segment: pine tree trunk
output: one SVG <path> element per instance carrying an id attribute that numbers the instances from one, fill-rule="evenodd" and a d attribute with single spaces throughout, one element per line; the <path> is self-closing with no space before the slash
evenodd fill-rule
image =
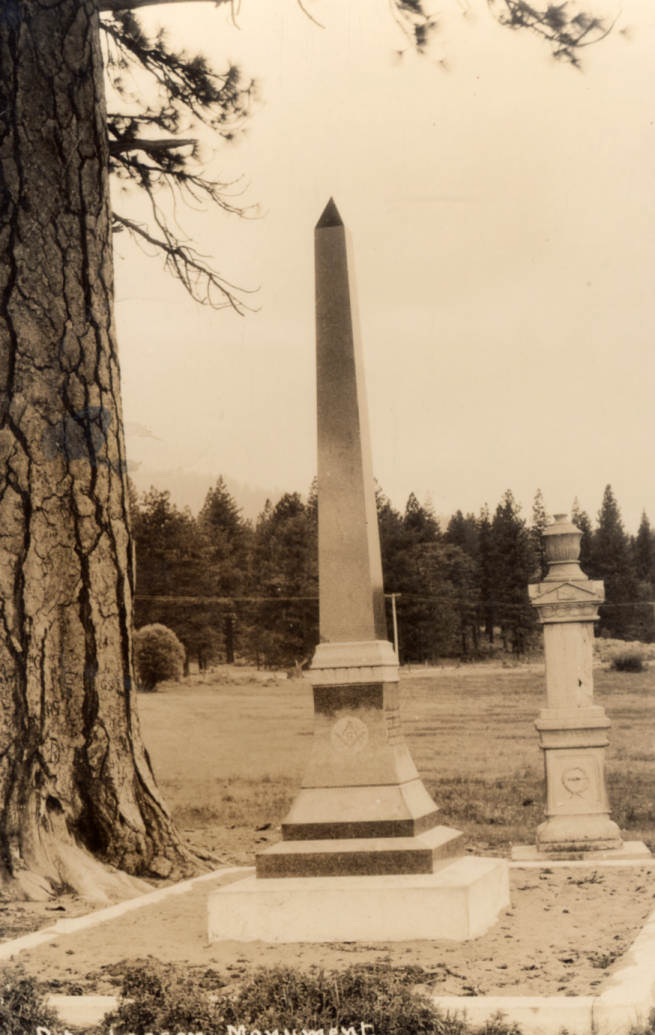
<path id="1" fill-rule="evenodd" d="M 232 614 L 225 616 L 224 627 L 225 652 L 226 664 L 234 664 L 235 659 L 234 644 L 234 618 Z"/>
<path id="2" fill-rule="evenodd" d="M 66 885 L 100 901 L 127 883 L 111 866 L 136 874 L 166 875 L 187 868 L 190 862 L 159 795 L 140 736 L 134 702 L 131 635 L 133 579 L 118 365 L 113 318 L 113 282 L 104 95 L 98 21 L 93 0 L 5 0 L 0 15 L 0 155 L 2 214 L 0 237 L 0 846 L 2 871 L 24 894 L 36 896 Z"/>

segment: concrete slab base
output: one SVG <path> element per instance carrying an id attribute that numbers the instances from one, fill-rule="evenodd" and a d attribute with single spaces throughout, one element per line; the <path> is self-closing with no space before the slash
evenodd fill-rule
<path id="1" fill-rule="evenodd" d="M 621 848 L 613 849 L 582 851 L 582 850 L 566 852 L 561 851 L 547 852 L 540 850 L 534 845 L 516 845 L 512 847 L 511 856 L 513 862 L 537 862 L 546 863 L 560 861 L 582 861 L 591 863 L 609 861 L 637 861 L 651 858 L 651 852 L 642 841 L 625 841 Z"/>
<path id="2" fill-rule="evenodd" d="M 495 923 L 500 911 L 509 905 L 508 862 L 500 859 L 467 857 L 459 859 L 431 874 L 296 878 L 250 878 L 219 889 L 208 896 L 209 941 L 262 941 L 270 943 L 366 941 L 392 941 L 445 938 L 460 941 L 480 936 Z"/>

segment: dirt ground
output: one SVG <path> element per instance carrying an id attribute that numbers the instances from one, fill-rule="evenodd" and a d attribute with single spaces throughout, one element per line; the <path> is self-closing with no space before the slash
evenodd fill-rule
<path id="1" fill-rule="evenodd" d="M 303 968 L 338 969 L 354 964 L 385 962 L 394 965 L 418 965 L 427 971 L 426 983 L 435 993 L 454 995 L 581 995 L 599 992 L 604 981 L 631 944 L 648 915 L 655 909 L 655 873 L 649 867 L 601 868 L 511 869 L 511 906 L 487 934 L 471 942 L 427 941 L 370 944 L 340 943 L 331 945 L 240 943 L 206 944 L 207 896 L 216 885 L 243 875 L 201 882 L 185 893 L 171 896 L 162 903 L 133 910 L 120 919 L 108 921 L 80 933 L 58 935 L 53 942 L 19 954 L 11 962 L 23 964 L 29 972 L 48 982 L 52 991 L 72 993 L 116 993 L 124 962 L 155 958 L 218 971 L 228 980 L 238 978 L 254 966 L 290 965 Z M 67 902 L 64 909 L 50 914 L 50 922 L 59 917 L 75 915 L 79 903 Z"/>

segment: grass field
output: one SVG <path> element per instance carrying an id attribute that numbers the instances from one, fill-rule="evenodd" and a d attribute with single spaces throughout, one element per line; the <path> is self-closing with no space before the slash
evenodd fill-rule
<path id="1" fill-rule="evenodd" d="M 144 737 L 162 791 L 178 823 L 192 842 L 210 850 L 225 862 L 251 862 L 254 850 L 279 838 L 278 827 L 298 787 L 312 740 L 312 689 L 304 681 L 230 668 L 162 687 L 157 693 L 139 695 L 138 701 Z M 537 665 L 505 669 L 479 666 L 405 673 L 401 675 L 403 724 L 420 775 L 442 811 L 442 822 L 462 828 L 477 851 L 508 852 L 511 844 L 534 841 L 534 830 L 543 817 L 544 785 L 542 759 L 533 722 L 544 703 L 544 675 Z M 613 816 L 630 839 L 642 839 L 655 849 L 655 666 L 638 674 L 595 670 L 595 694 L 612 721 L 606 769 Z"/>

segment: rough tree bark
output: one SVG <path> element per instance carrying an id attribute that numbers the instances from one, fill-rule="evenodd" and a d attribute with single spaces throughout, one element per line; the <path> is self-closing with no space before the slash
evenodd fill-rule
<path id="1" fill-rule="evenodd" d="M 120 873 L 167 875 L 188 869 L 190 861 L 158 792 L 140 734 L 134 705 L 131 628 L 133 581 L 118 365 L 113 318 L 113 283 L 103 77 L 96 0 L 3 0 L 0 17 L 0 869 L 21 894 L 36 898 L 66 885 L 98 901 L 138 885 Z"/>

